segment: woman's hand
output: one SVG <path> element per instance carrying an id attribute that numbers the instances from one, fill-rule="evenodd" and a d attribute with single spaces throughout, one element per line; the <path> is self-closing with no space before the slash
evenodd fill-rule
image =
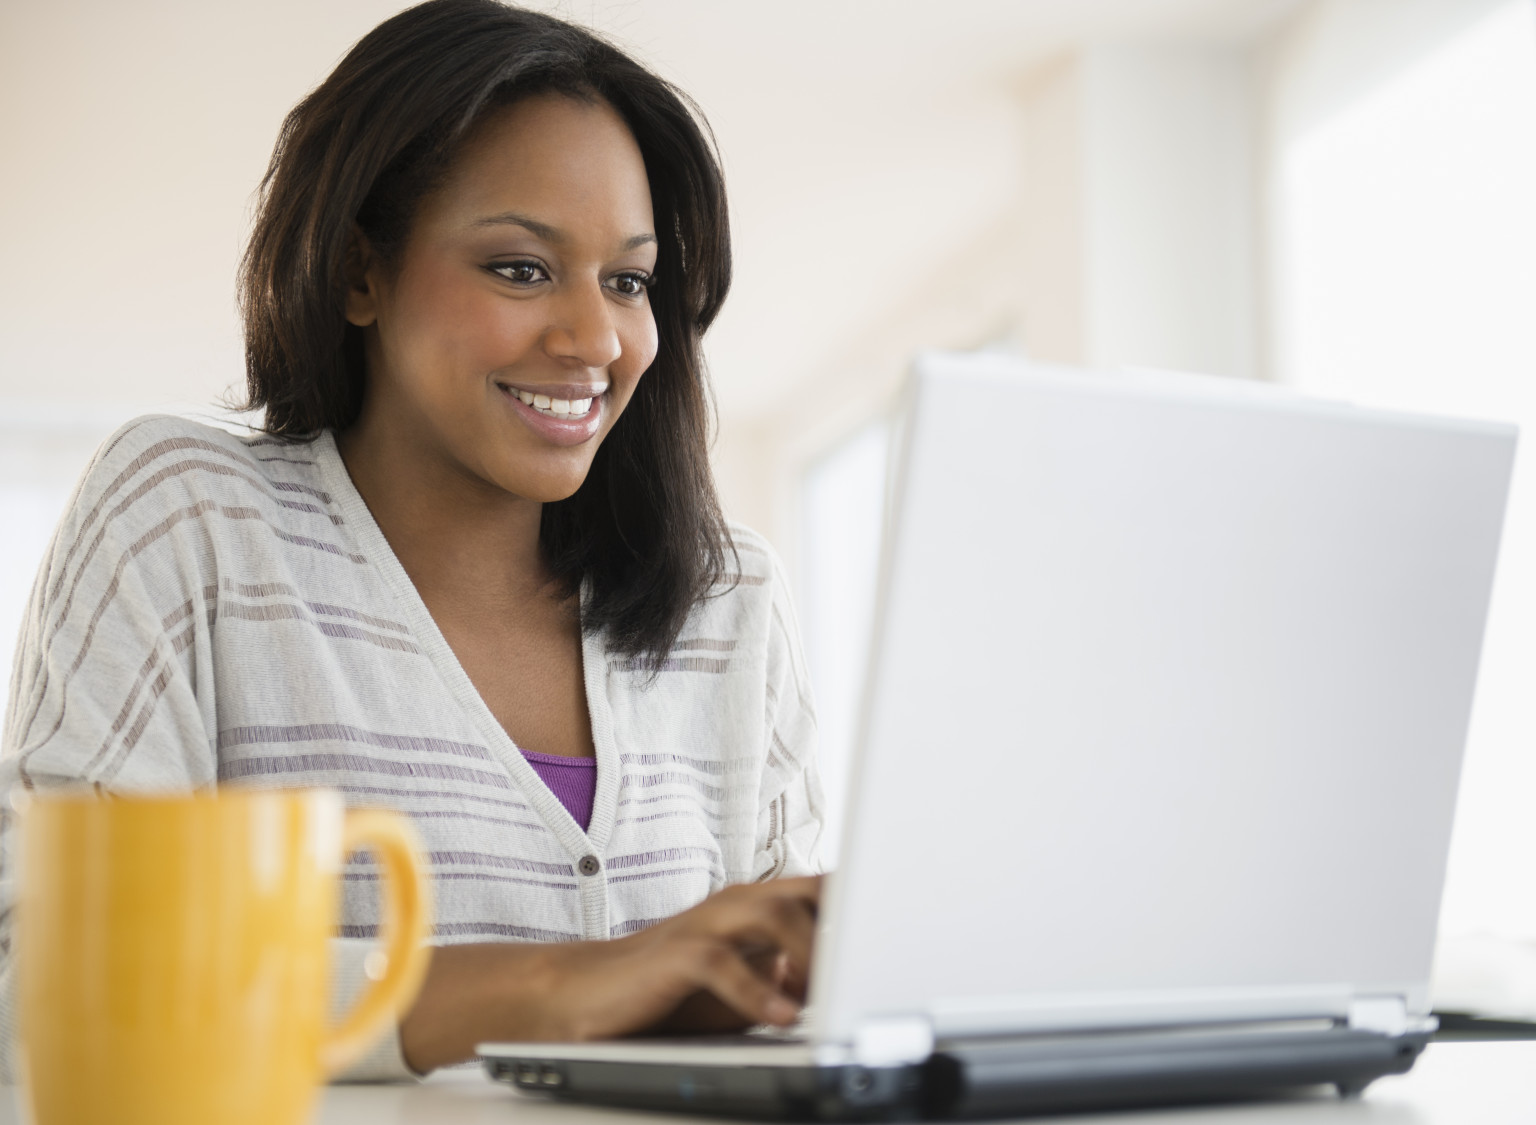
<path id="1" fill-rule="evenodd" d="M 687 911 L 625 938 L 608 941 L 539 945 L 499 943 L 438 947 L 421 993 L 401 1025 L 401 1046 L 408 1064 L 419 1073 L 471 1057 L 476 1043 L 489 1040 L 566 1041 L 614 1037 L 649 1029 L 723 1030 L 757 1023 L 790 1024 L 797 1017 L 808 975 L 821 882 L 818 876 L 730 886 Z"/>

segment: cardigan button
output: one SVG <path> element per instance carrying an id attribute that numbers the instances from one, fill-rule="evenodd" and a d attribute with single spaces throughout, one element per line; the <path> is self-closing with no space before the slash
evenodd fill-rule
<path id="1" fill-rule="evenodd" d="M 596 876 L 601 870 L 601 863 L 595 855 L 590 854 L 581 858 L 578 863 L 578 870 L 582 876 Z"/>

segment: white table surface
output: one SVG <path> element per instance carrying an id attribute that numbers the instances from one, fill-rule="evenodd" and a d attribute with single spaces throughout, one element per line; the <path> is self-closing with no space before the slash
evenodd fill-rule
<path id="1" fill-rule="evenodd" d="M 1519 1042 L 1439 1043 L 1431 1045 L 1408 1076 L 1381 1078 L 1359 1100 L 1343 1101 L 1329 1094 L 1261 1104 L 1133 1111 L 1054 1118 L 1030 1118 L 1030 1125 L 1055 1121 L 1070 1125 L 1342 1125 L 1536 1125 L 1536 1041 Z M 640 1125 L 666 1120 L 701 1122 L 703 1118 L 638 1113 L 562 1104 L 519 1093 L 472 1070 L 438 1073 L 419 1085 L 328 1087 L 311 1125 L 614 1125 L 627 1121 Z M 0 1091 L 0 1125 L 17 1125 L 22 1121 L 12 1091 Z"/>

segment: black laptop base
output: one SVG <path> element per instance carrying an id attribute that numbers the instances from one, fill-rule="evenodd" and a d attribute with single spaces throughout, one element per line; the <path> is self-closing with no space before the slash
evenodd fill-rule
<path id="1" fill-rule="evenodd" d="M 582 1103 L 760 1119 L 844 1121 L 942 1120 L 1260 1098 L 1331 1083 L 1343 1095 L 1356 1095 L 1378 1076 L 1407 1072 L 1431 1038 L 1427 1033 L 1394 1037 L 1341 1029 L 1311 1033 L 1204 1035 L 1103 1034 L 1044 1039 L 997 1039 L 943 1044 L 925 1064 L 900 1067 L 822 1066 L 718 1066 L 645 1062 L 495 1058 L 485 1064 L 491 1076 L 522 1089 Z"/>
<path id="2" fill-rule="evenodd" d="M 1320 1085 L 1333 1085 L 1342 1096 L 1356 1096 L 1378 1077 L 1408 1072 L 1431 1038 L 1428 1033 L 1394 1037 L 1342 1029 L 1308 1034 L 1216 1036 L 1191 1035 L 1160 1042 L 1141 1036 L 1108 1035 L 1033 1045 L 1021 1050 L 1019 1041 L 986 1041 L 946 1045 L 930 1060 L 924 1078 L 922 1111 L 924 1117 L 944 1119 L 1013 1116 L 1022 1114 L 1253 1099 Z"/>
<path id="3" fill-rule="evenodd" d="M 714 1066 L 682 1064 L 500 1058 L 484 1060 L 490 1075 L 524 1090 L 552 1095 L 556 1098 L 590 1104 L 770 1120 L 885 1121 L 918 1119 L 925 1077 L 924 1065 L 882 1068 L 851 1066 Z"/>

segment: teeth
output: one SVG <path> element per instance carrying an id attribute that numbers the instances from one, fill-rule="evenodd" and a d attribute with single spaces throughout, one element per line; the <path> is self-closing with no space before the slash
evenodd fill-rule
<path id="1" fill-rule="evenodd" d="M 573 400 L 553 399 L 547 395 L 513 389 L 514 394 L 525 404 L 546 415 L 569 418 L 585 416 L 591 409 L 593 398 L 589 397 Z"/>

